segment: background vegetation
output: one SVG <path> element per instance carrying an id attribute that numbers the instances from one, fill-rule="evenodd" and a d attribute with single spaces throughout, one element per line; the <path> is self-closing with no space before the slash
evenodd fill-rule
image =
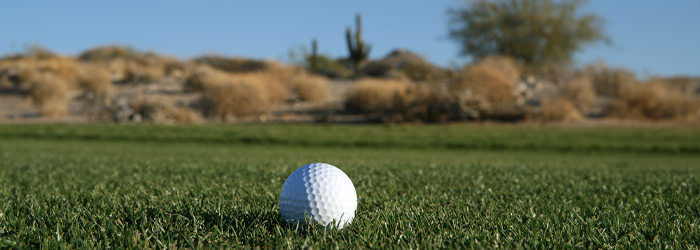
<path id="1" fill-rule="evenodd" d="M 575 122 L 597 119 L 687 123 L 696 124 L 700 121 L 700 79 L 689 77 L 651 77 L 641 80 L 627 70 L 598 63 L 576 68 L 571 65 L 572 54 L 596 42 L 607 42 L 602 19 L 594 14 L 579 12 L 586 1 L 521 0 L 478 0 L 448 10 L 450 38 L 463 45 L 462 53 L 475 59 L 469 64 L 449 69 L 437 67 L 412 52 L 398 49 L 378 60 L 369 60 L 370 45 L 363 39 L 360 14 L 356 16 L 355 32 L 349 27 L 346 33 L 348 57 L 335 59 L 317 52 L 318 42 L 313 39 L 311 52 L 302 48 L 295 65 L 285 65 L 279 62 L 212 55 L 202 55 L 186 61 L 148 51 L 144 52 L 117 46 L 94 47 L 75 57 L 58 55 L 42 47 L 33 47 L 23 53 L 0 58 L 0 97 L 7 95 L 21 96 L 32 102 L 44 117 L 85 116 L 91 121 L 179 123 L 266 121 L 278 110 L 297 110 L 302 102 L 314 118 L 305 121 L 334 121 L 331 116 L 360 115 L 362 122 L 412 123 L 492 120 L 496 121 Z M 171 97 L 190 94 L 186 99 L 148 98 L 123 88 L 169 84 L 177 86 L 166 91 Z M 81 102 L 84 108 L 69 110 L 69 103 Z"/>

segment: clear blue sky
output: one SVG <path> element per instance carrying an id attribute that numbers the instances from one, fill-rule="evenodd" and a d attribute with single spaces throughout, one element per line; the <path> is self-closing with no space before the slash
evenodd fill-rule
<path id="1" fill-rule="evenodd" d="M 27 45 L 38 44 L 59 53 L 75 55 L 91 47 L 118 44 L 141 50 L 152 50 L 186 59 L 206 53 L 214 53 L 255 58 L 284 59 L 289 49 L 303 45 L 309 46 L 312 38 L 318 38 L 320 51 L 338 58 L 347 54 L 344 36 L 345 28 L 354 25 L 354 15 L 361 12 L 363 19 L 364 39 L 373 46 L 370 57 L 381 58 L 395 48 L 410 49 L 436 64 L 446 66 L 452 62 L 463 63 L 469 60 L 458 56 L 458 45 L 447 39 L 447 17 L 444 10 L 461 2 L 454 0 L 384 0 L 333 1 L 309 0 L 281 1 L 171 1 L 158 0 L 138 1 L 133 0 L 93 1 L 84 0 L 66 1 L 40 1 L 0 0 L 0 55 L 22 51 Z M 626 67 L 636 71 L 640 77 L 652 75 L 685 75 L 700 76 L 700 0 L 677 0 L 673 1 L 645 0 L 626 1 L 592 0 L 586 6 L 586 11 L 596 12 L 607 20 L 606 30 L 613 42 L 612 46 L 599 45 L 588 48 L 575 56 L 580 64 L 601 60 L 612 66 Z"/>

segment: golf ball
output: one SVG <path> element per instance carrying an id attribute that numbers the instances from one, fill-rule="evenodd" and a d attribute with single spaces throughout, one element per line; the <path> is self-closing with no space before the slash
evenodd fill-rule
<path id="1" fill-rule="evenodd" d="M 341 229 L 353 220 L 357 206 L 357 195 L 353 184 L 349 177 L 342 171 L 338 168 L 332 165 L 324 163 L 311 163 L 296 170 L 288 177 L 283 185 L 280 195 L 279 206 L 281 214 L 284 220 L 295 225 L 301 223 L 312 220 L 326 226 L 331 225 Z"/>

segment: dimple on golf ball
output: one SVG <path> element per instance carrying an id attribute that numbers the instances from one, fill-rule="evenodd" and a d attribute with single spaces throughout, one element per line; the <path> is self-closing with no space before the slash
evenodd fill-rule
<path id="1" fill-rule="evenodd" d="M 280 195 L 279 204 L 280 211 L 284 220 L 292 224 L 303 223 L 307 220 L 312 220 L 326 226 L 331 225 L 341 229 L 353 220 L 357 206 L 357 195 L 353 184 L 349 177 L 342 171 L 338 168 L 332 165 L 324 163 L 310 163 L 296 170 L 288 177 L 283 185 Z"/>

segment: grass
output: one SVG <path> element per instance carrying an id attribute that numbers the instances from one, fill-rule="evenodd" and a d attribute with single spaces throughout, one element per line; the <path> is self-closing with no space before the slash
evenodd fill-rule
<path id="1" fill-rule="evenodd" d="M 195 125 L 129 125 L 103 124 L 68 125 L 53 124 L 0 124 L 0 139 L 23 138 L 97 141 L 168 142 L 218 143 L 223 144 L 308 146 L 349 148 L 362 147 L 382 148 L 386 147 L 424 149 L 428 148 L 443 149 L 518 150 L 536 151 L 541 150 L 564 152 L 624 152 L 670 154 L 700 154 L 700 131 L 695 129 L 636 128 L 626 127 L 609 128 L 583 127 L 483 125 L 474 124 L 432 125 L 346 125 L 320 124 L 282 124 L 212 125 L 203 127 Z"/>
<path id="2" fill-rule="evenodd" d="M 697 148 L 700 134 L 695 130 L 550 128 L 501 126 L 329 126 L 325 125 L 159 126 L 70 125 L 1 125 L 0 134 L 0 248 L 239 248 L 243 247 L 280 248 L 416 248 L 420 247 L 457 248 L 664 248 L 697 249 L 700 241 L 700 179 L 700 158 L 695 151 L 651 150 L 647 147 L 654 144 L 657 149 Z M 327 162 L 342 168 L 354 182 L 359 198 L 357 217 L 347 229 L 337 231 L 316 227 L 296 230 L 282 221 L 277 205 L 279 191 L 286 177 L 295 169 L 309 162 Z M 448 144 L 434 145 L 438 139 L 471 141 L 483 147 L 449 149 Z M 587 145 L 595 141 L 612 152 L 592 150 Z M 488 146 L 490 141 L 502 142 L 503 148 Z M 520 145 L 549 145 L 525 150 Z M 336 139 L 338 144 L 325 144 Z"/>

